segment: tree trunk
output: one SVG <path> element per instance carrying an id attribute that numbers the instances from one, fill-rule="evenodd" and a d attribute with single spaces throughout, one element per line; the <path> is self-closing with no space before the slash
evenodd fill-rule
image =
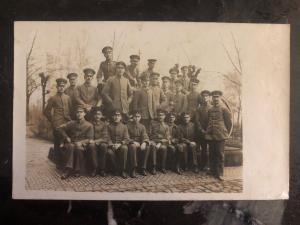
<path id="1" fill-rule="evenodd" d="M 30 99 L 30 95 L 27 95 L 26 98 L 26 123 L 28 124 L 30 120 L 29 115 L 29 107 Z"/>

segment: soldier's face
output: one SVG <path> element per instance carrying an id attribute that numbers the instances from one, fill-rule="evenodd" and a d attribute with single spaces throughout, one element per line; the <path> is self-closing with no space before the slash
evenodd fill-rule
<path id="1" fill-rule="evenodd" d="M 93 78 L 93 75 L 88 73 L 84 75 L 84 78 L 86 83 L 91 83 Z"/>
<path id="2" fill-rule="evenodd" d="M 133 66 L 137 66 L 139 63 L 139 61 L 134 59 L 132 61 L 131 59 L 131 63 Z"/>
<path id="3" fill-rule="evenodd" d="M 125 69 L 122 65 L 118 65 L 116 68 L 116 71 L 117 75 L 123 75 L 125 73 Z"/>
<path id="4" fill-rule="evenodd" d="M 94 117 L 96 121 L 100 121 L 102 117 L 102 113 L 99 111 L 97 111 L 94 116 Z"/>
<path id="5" fill-rule="evenodd" d="M 205 103 L 208 103 L 210 99 L 210 96 L 206 94 L 204 96 L 203 94 L 203 99 Z"/>
<path id="6" fill-rule="evenodd" d="M 169 80 L 163 80 L 162 86 L 164 87 L 162 88 L 168 89 L 170 87 L 170 83 Z"/>
<path id="7" fill-rule="evenodd" d="M 105 58 L 111 60 L 113 55 L 113 51 L 106 51 L 104 54 Z"/>
<path id="8" fill-rule="evenodd" d="M 187 75 L 188 72 L 188 68 L 185 68 L 181 69 L 183 75 Z"/>
<path id="9" fill-rule="evenodd" d="M 78 110 L 76 113 L 76 118 L 79 120 L 83 119 L 85 115 L 85 114 L 84 110 Z"/>
<path id="10" fill-rule="evenodd" d="M 158 119 L 160 122 L 164 121 L 165 117 L 165 114 L 163 113 L 159 113 L 158 115 Z"/>
<path id="11" fill-rule="evenodd" d="M 57 85 L 57 92 L 59 93 L 63 93 L 65 89 L 65 85 Z"/>
<path id="12" fill-rule="evenodd" d="M 121 115 L 119 114 L 115 114 L 113 117 L 113 121 L 117 123 L 119 123 L 121 120 Z"/>
<path id="13" fill-rule="evenodd" d="M 153 77 L 151 80 L 151 84 L 154 86 L 160 85 L 159 84 L 159 82 L 157 77 Z"/>
<path id="14" fill-rule="evenodd" d="M 150 83 L 150 81 L 148 80 L 142 80 L 142 83 L 143 87 L 148 87 Z"/>
<path id="15" fill-rule="evenodd" d="M 141 115 L 140 114 L 136 114 L 136 116 L 135 114 L 133 118 L 134 122 L 138 122 L 137 123 L 141 120 Z"/>
<path id="16" fill-rule="evenodd" d="M 220 96 L 216 96 L 218 95 L 212 97 L 213 103 L 214 105 L 218 105 L 220 101 Z"/>
<path id="17" fill-rule="evenodd" d="M 174 79 L 177 77 L 177 72 L 173 71 L 175 72 L 172 71 L 170 74 L 171 78 Z"/>
<path id="18" fill-rule="evenodd" d="M 182 85 L 180 84 L 176 84 L 176 91 L 179 92 L 182 90 Z"/>
<path id="19" fill-rule="evenodd" d="M 190 117 L 189 115 L 185 115 L 184 117 L 184 121 L 185 123 L 189 123 L 191 118 Z"/>
<path id="20" fill-rule="evenodd" d="M 73 77 L 72 76 L 69 80 L 69 82 L 71 86 L 75 86 L 77 82 L 77 78 Z"/>
<path id="21" fill-rule="evenodd" d="M 170 116 L 170 123 L 174 123 L 176 119 L 175 116 Z"/>
<path id="22" fill-rule="evenodd" d="M 155 65 L 155 63 L 151 62 L 149 62 L 148 65 L 149 69 L 154 69 Z"/>

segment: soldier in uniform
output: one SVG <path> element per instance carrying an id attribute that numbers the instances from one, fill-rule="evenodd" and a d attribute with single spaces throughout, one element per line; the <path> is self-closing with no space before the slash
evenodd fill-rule
<path id="1" fill-rule="evenodd" d="M 149 129 L 151 121 L 155 118 L 156 113 L 155 112 L 155 108 L 153 96 L 153 91 L 149 86 L 149 76 L 145 74 L 141 76 L 141 82 L 142 86 L 140 90 L 137 90 L 134 94 L 132 102 L 134 112 L 135 111 L 139 111 L 141 114 L 141 122 L 146 128 L 149 133 Z"/>
<path id="2" fill-rule="evenodd" d="M 176 91 L 174 95 L 174 100 L 175 106 L 174 110 L 177 115 L 179 115 L 184 112 L 186 111 L 187 107 L 187 99 L 186 95 L 182 93 L 182 90 L 183 86 L 181 81 L 180 80 L 176 80 L 175 82 L 176 86 Z"/>
<path id="3" fill-rule="evenodd" d="M 212 107 L 208 111 L 208 125 L 205 133 L 206 133 L 205 137 L 208 141 L 209 145 L 209 149 L 211 156 L 212 161 L 210 163 L 211 170 L 212 174 L 219 180 L 223 180 L 224 159 L 224 155 L 225 141 L 228 138 L 230 130 L 232 126 L 231 115 L 230 111 L 228 109 L 221 105 L 220 100 L 221 95 L 222 97 L 222 92 L 217 90 L 211 93 L 212 97 Z"/>
<path id="4" fill-rule="evenodd" d="M 171 79 L 170 84 L 170 90 L 174 93 L 175 93 L 176 87 L 175 82 L 177 79 L 177 77 L 179 73 L 178 69 L 174 68 L 171 68 L 169 71 L 170 77 L 170 81 Z"/>
<path id="5" fill-rule="evenodd" d="M 92 125 L 93 123 L 94 133 L 94 142 L 89 144 L 88 151 L 88 158 L 90 162 L 90 164 L 92 168 L 91 175 L 92 177 L 96 176 L 96 175 L 99 170 L 99 174 L 103 177 L 107 176 L 106 175 L 105 171 L 106 163 L 106 157 L 108 146 L 108 145 L 112 144 L 110 138 L 108 131 L 108 125 L 106 121 L 102 121 L 102 111 L 100 107 L 93 107 L 92 110 L 93 120 Z"/>
<path id="6" fill-rule="evenodd" d="M 197 90 L 198 84 L 199 84 L 199 80 L 195 78 L 193 80 L 192 78 L 190 82 L 191 86 L 191 90 L 187 95 L 187 113 L 188 111 L 191 115 L 193 121 L 195 119 L 195 115 L 200 103 L 201 103 L 201 99 L 202 99 L 200 94 Z"/>
<path id="7" fill-rule="evenodd" d="M 84 169 L 84 152 L 86 151 L 89 144 L 93 143 L 94 135 L 93 125 L 85 120 L 84 115 L 85 117 L 85 108 L 79 105 L 76 109 L 76 121 L 71 121 L 59 127 L 59 131 L 63 138 L 64 142 L 64 153 L 65 159 L 64 163 L 65 169 L 64 173 L 61 178 L 66 179 L 74 173 L 75 177 L 79 177 Z"/>
<path id="8" fill-rule="evenodd" d="M 77 100 L 77 105 L 82 105 L 85 109 L 87 113 L 86 118 L 86 119 L 90 120 L 92 119 L 90 113 L 90 111 L 93 106 L 97 106 L 99 104 L 100 98 L 96 87 L 92 85 L 92 82 L 95 72 L 93 69 L 89 68 L 85 68 L 83 71 L 84 75 L 84 83 L 76 88 L 75 94 L 76 102 Z"/>
<path id="9" fill-rule="evenodd" d="M 180 162 L 184 159 L 184 155 L 183 148 L 179 148 L 177 147 L 179 142 L 179 130 L 177 125 L 175 122 L 176 118 L 176 114 L 174 112 L 170 112 L 168 115 L 168 124 L 170 132 L 171 140 L 170 138 L 170 143 L 171 143 L 168 147 L 168 158 L 172 160 L 170 160 L 172 165 L 175 165 L 175 172 L 181 175 L 182 173 L 180 166 Z"/>
<path id="10" fill-rule="evenodd" d="M 179 142 L 178 147 L 179 151 L 184 153 L 185 155 L 184 159 L 185 169 L 187 168 L 188 162 L 188 154 L 192 155 L 191 156 L 193 167 L 193 172 L 198 173 L 197 151 L 197 145 L 195 141 L 196 139 L 195 130 L 196 132 L 195 127 L 193 123 L 191 121 L 191 115 L 187 112 L 182 114 L 183 119 L 182 124 L 179 125 Z"/>
<path id="11" fill-rule="evenodd" d="M 147 70 L 143 71 L 141 75 L 148 75 L 150 77 L 153 72 L 154 74 L 155 63 L 156 65 L 157 60 L 155 59 L 148 59 L 148 66 Z"/>
<path id="12" fill-rule="evenodd" d="M 118 110 L 120 111 L 125 118 L 123 119 L 126 119 L 128 115 L 129 109 L 129 105 L 132 99 L 133 91 L 128 79 L 124 77 L 125 72 L 126 68 L 126 64 L 121 61 L 116 63 L 116 75 L 108 79 L 102 91 L 102 95 L 105 100 L 108 104 L 109 111 Z"/>
<path id="13" fill-rule="evenodd" d="M 188 66 L 182 66 L 181 69 L 182 77 L 183 89 L 187 92 L 189 90 L 189 86 L 190 80 L 188 76 Z"/>
<path id="14" fill-rule="evenodd" d="M 64 93 L 65 86 L 67 82 L 67 80 L 62 78 L 58 78 L 59 79 L 56 79 L 57 86 L 56 84 L 57 91 L 56 95 L 50 97 L 45 108 L 43 113 L 51 124 L 53 129 L 54 143 L 54 154 L 56 163 L 58 168 L 61 168 L 63 159 L 62 160 L 62 155 L 59 147 L 61 142 L 61 138 L 57 129 L 61 125 L 66 123 L 71 120 L 71 115 L 70 117 L 72 106 L 72 105 L 70 97 Z"/>
<path id="15" fill-rule="evenodd" d="M 127 177 L 126 169 L 127 157 L 128 149 L 127 145 L 129 144 L 129 137 L 128 130 L 127 126 L 122 123 L 121 121 L 122 117 L 121 112 L 120 110 L 114 110 L 112 113 L 112 120 L 113 120 L 110 124 L 108 128 L 109 133 L 112 143 L 109 147 L 108 151 L 108 155 L 109 155 L 113 163 L 116 172 L 118 171 L 123 178 L 126 179 Z"/>
<path id="16" fill-rule="evenodd" d="M 74 121 L 75 117 L 75 110 L 77 105 L 76 98 L 76 91 L 77 85 L 76 87 L 78 74 L 76 73 L 69 73 L 67 76 L 70 85 L 65 90 L 65 94 L 66 94 L 70 97 L 71 101 L 71 117 Z"/>
<path id="17" fill-rule="evenodd" d="M 162 89 L 160 87 L 159 80 L 160 74 L 158 73 L 152 73 L 150 76 L 150 83 L 153 94 L 154 109 L 153 109 L 155 113 L 154 117 L 156 118 L 156 113 L 158 108 L 159 109 L 162 104 L 166 101 L 166 98 L 164 94 L 163 93 Z"/>
<path id="18" fill-rule="evenodd" d="M 141 115 L 142 114 L 138 111 L 134 111 L 132 114 L 133 118 L 132 122 L 128 123 L 128 128 L 130 139 L 128 149 L 128 155 L 130 174 L 131 177 L 134 178 L 136 177 L 136 169 L 138 165 L 137 162 L 137 157 L 139 154 L 136 153 L 142 153 L 140 154 L 141 158 L 141 174 L 144 176 L 148 175 L 146 174 L 147 162 L 149 154 L 149 138 L 146 129 L 144 125 L 140 123 Z"/>
<path id="19" fill-rule="evenodd" d="M 102 51 L 103 54 L 106 59 L 105 61 L 101 62 L 96 76 L 97 76 L 97 80 L 98 84 L 101 84 L 102 82 L 106 82 L 109 78 L 115 75 L 116 69 L 116 63 L 117 62 L 113 61 L 113 48 L 109 46 L 107 46 L 103 48 Z"/>
<path id="20" fill-rule="evenodd" d="M 139 67 L 140 56 L 138 55 L 131 55 L 130 58 L 130 65 L 127 66 L 126 76 L 129 80 L 132 87 L 140 87 L 141 84 L 139 70 L 138 65 Z"/>
<path id="21" fill-rule="evenodd" d="M 166 76 L 163 76 L 162 79 L 162 89 L 164 96 L 165 94 L 166 99 L 166 103 L 167 103 L 172 99 L 174 98 L 174 94 L 171 90 L 170 87 L 171 81 L 170 77 Z"/>
<path id="22" fill-rule="evenodd" d="M 165 122 L 165 111 L 158 109 L 157 112 L 157 117 L 158 121 L 152 121 L 150 128 L 150 150 L 152 158 L 152 168 L 151 172 L 154 176 L 156 173 L 156 166 L 157 162 L 156 158 L 157 154 L 160 159 L 160 163 L 161 171 L 162 173 L 166 173 L 167 148 L 170 142 L 170 132 L 169 127 Z"/>
<path id="23" fill-rule="evenodd" d="M 208 142 L 205 138 L 205 134 L 208 124 L 208 111 L 211 107 L 210 100 L 210 93 L 208 90 L 204 90 L 199 94 L 201 94 L 201 98 L 202 100 L 200 104 L 200 106 L 197 110 L 195 114 L 195 123 L 197 131 L 198 136 L 197 138 L 201 148 L 200 167 L 201 170 L 209 171 L 209 161 L 210 163 L 209 157 L 211 157 L 211 154 L 209 154 Z"/>

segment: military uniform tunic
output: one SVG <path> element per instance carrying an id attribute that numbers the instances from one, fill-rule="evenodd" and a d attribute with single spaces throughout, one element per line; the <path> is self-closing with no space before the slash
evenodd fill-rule
<path id="1" fill-rule="evenodd" d="M 105 82 L 111 77 L 115 75 L 116 69 L 116 62 L 114 61 L 110 61 L 106 60 L 106 61 L 101 62 L 96 76 L 97 76 L 97 80 L 99 80 L 103 79 L 104 83 Z"/>
<path id="2" fill-rule="evenodd" d="M 174 96 L 174 101 L 175 105 L 174 109 L 175 113 L 179 115 L 180 114 L 186 111 L 187 107 L 187 99 L 185 94 L 184 96 L 184 94 L 180 92 L 181 93 L 176 93 Z"/>
<path id="3" fill-rule="evenodd" d="M 171 137 L 170 134 L 170 130 L 168 125 L 164 123 L 161 123 L 157 121 L 153 121 L 150 126 L 150 137 L 151 141 L 153 141 L 157 143 L 159 143 L 163 140 L 165 140 L 169 141 Z"/>
<path id="4" fill-rule="evenodd" d="M 130 139 L 130 140 L 141 143 L 145 142 L 149 142 L 149 138 L 145 127 L 144 125 L 140 123 L 136 124 L 135 122 L 132 122 L 127 125 L 129 133 Z"/>
<path id="5" fill-rule="evenodd" d="M 187 110 L 190 114 L 191 112 L 191 116 L 194 117 L 199 105 L 201 102 L 201 98 L 202 100 L 200 93 L 196 92 L 190 92 L 187 96 Z"/>
<path id="6" fill-rule="evenodd" d="M 84 105 L 85 107 L 89 107 L 96 106 L 96 105 L 98 101 L 98 93 L 97 88 L 93 86 L 90 84 L 85 83 L 79 86 L 78 86 L 75 92 L 75 94 L 78 106 L 79 105 Z"/>
<path id="7" fill-rule="evenodd" d="M 129 140 L 129 135 L 127 126 L 122 123 L 121 122 L 117 123 L 112 122 L 108 127 L 108 132 L 109 130 L 110 137 L 113 143 L 117 143 L 128 144 Z"/>
<path id="8" fill-rule="evenodd" d="M 131 85 L 134 86 L 140 86 L 141 81 L 140 80 L 140 75 L 139 77 L 140 73 L 138 67 L 132 66 L 133 65 L 128 65 L 127 68 L 127 72 L 126 70 L 127 76 L 127 77 L 129 80 Z"/>
<path id="9" fill-rule="evenodd" d="M 76 88 L 78 88 L 74 85 L 75 86 L 69 86 L 69 87 L 65 89 L 65 94 L 69 96 L 71 101 L 71 115 L 72 119 L 75 119 L 75 110 L 77 105 L 76 96 Z"/>

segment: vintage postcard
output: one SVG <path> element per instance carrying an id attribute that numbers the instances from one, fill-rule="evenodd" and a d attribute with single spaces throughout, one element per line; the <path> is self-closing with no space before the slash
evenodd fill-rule
<path id="1" fill-rule="evenodd" d="M 235 200 L 288 199 L 289 181 L 289 89 L 290 25 L 170 22 L 31 22 L 15 22 L 14 39 L 14 78 L 13 199 L 145 200 Z"/>

